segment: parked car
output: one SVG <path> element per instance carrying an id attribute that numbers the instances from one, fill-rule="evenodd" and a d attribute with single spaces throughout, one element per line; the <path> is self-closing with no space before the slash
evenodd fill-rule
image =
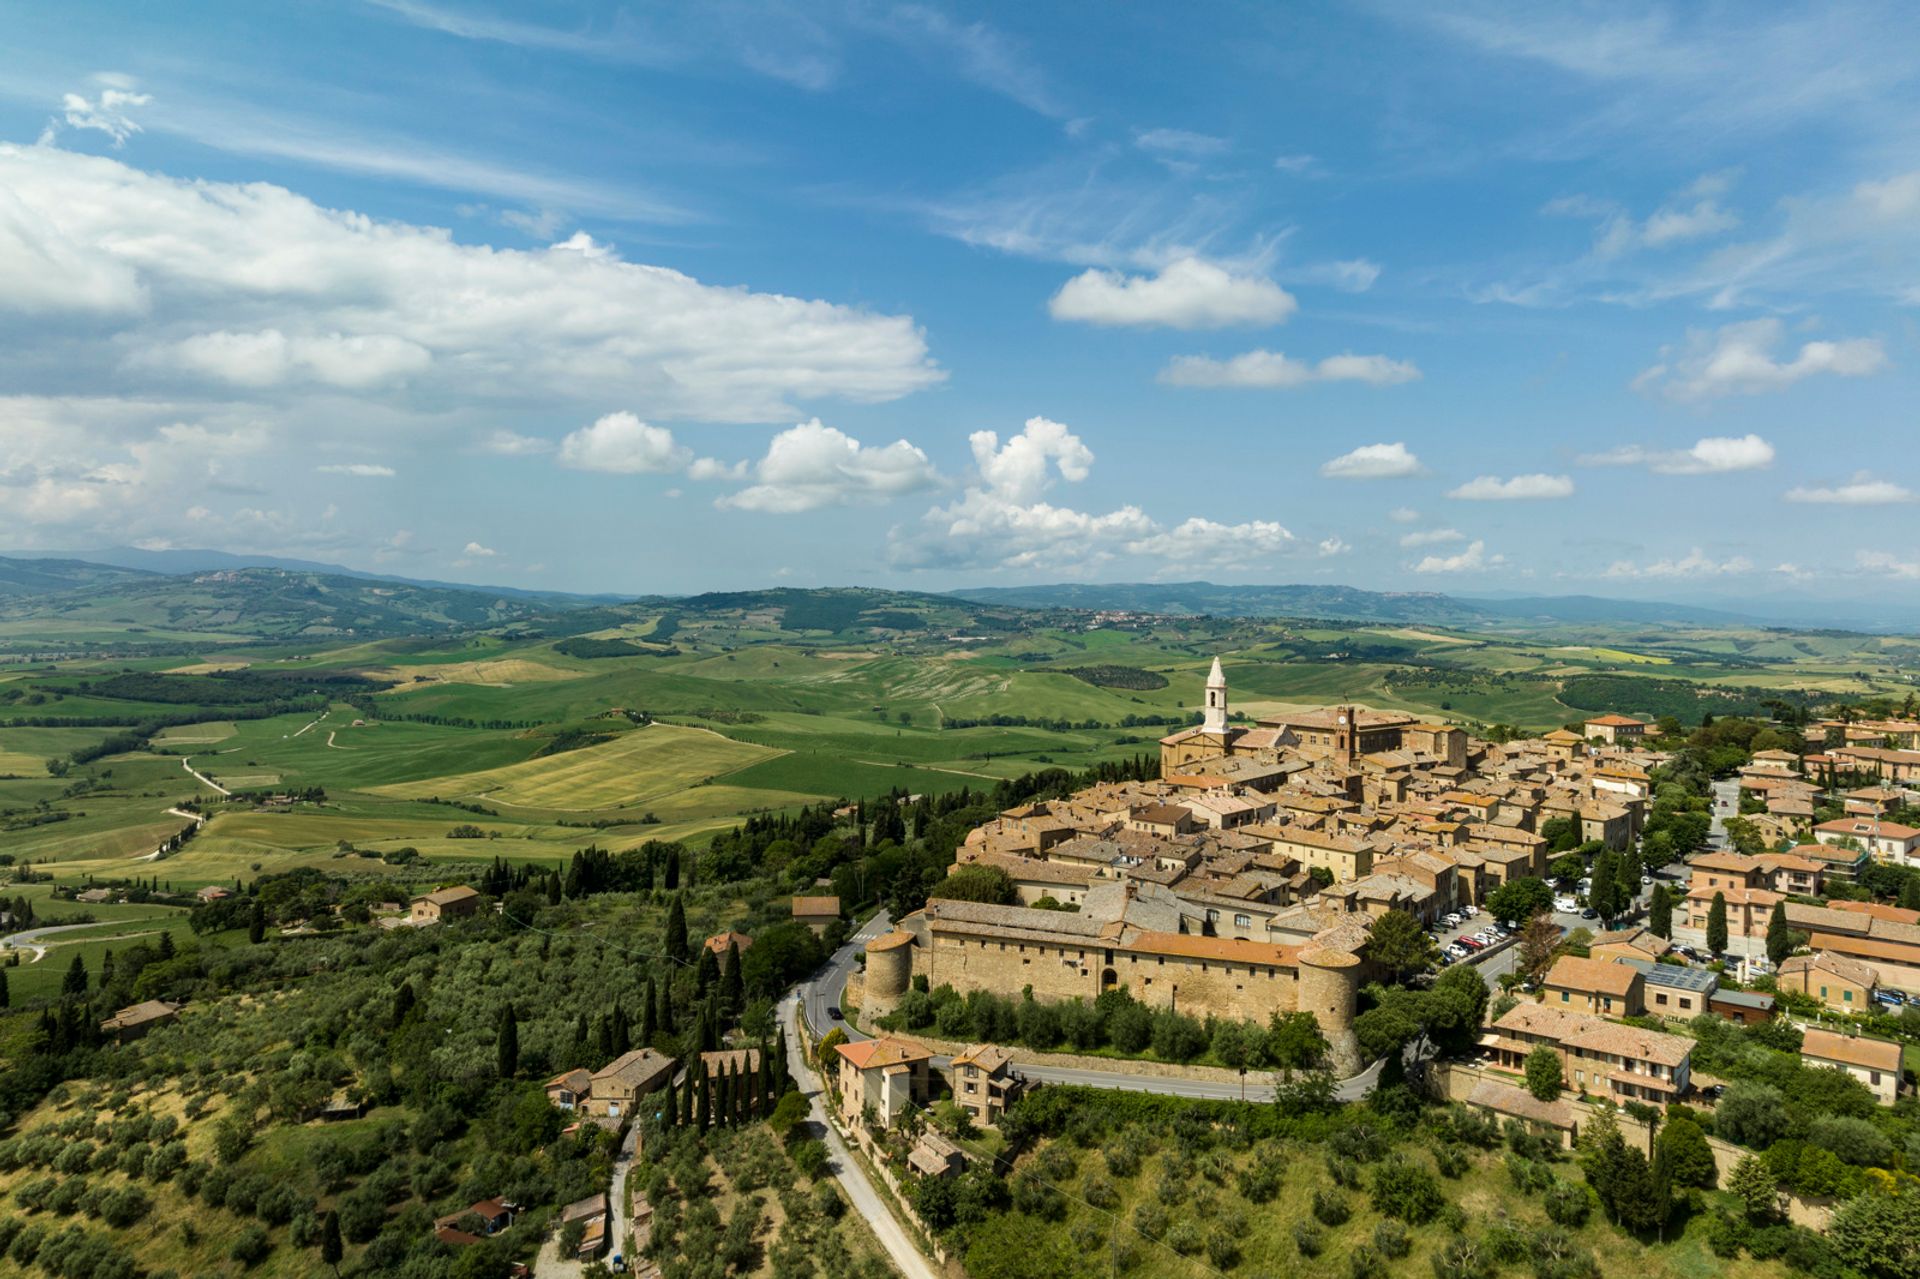
<path id="1" fill-rule="evenodd" d="M 1443 923 L 1449 927 L 1457 926 L 1462 923 L 1462 917 L 1458 912 L 1450 913 L 1443 917 Z"/>
<path id="2" fill-rule="evenodd" d="M 1475 937 L 1468 936 L 1464 936 L 1459 939 L 1457 944 L 1467 947 L 1468 949 L 1476 951 L 1484 948 L 1485 944 Z"/>
<path id="3" fill-rule="evenodd" d="M 1597 911 L 1590 907 L 1581 908 L 1580 914 L 1581 918 L 1589 920 L 1596 919 L 1598 915 Z"/>
<path id="4" fill-rule="evenodd" d="M 841 1008 L 837 1006 L 828 1006 L 827 1013 L 831 1020 L 838 1021 L 843 1019 L 843 1014 Z"/>
<path id="5" fill-rule="evenodd" d="M 1571 898 L 1559 898 L 1554 901 L 1554 911 L 1561 913 L 1574 913 L 1579 909 L 1578 902 Z"/>
<path id="6" fill-rule="evenodd" d="M 1641 880 L 1642 887 L 1648 887 L 1653 885 L 1655 881 L 1654 875 L 1648 873 L 1643 873 Z"/>
<path id="7" fill-rule="evenodd" d="M 1468 918 L 1472 918 L 1477 917 L 1480 912 L 1478 907 L 1468 903 L 1461 908 L 1461 913 Z"/>
<path id="8" fill-rule="evenodd" d="M 1467 947 L 1456 941 L 1448 946 L 1444 953 L 1455 959 L 1465 959 L 1471 952 Z"/>
<path id="9" fill-rule="evenodd" d="M 1907 1001 L 1903 996 L 1896 992 L 1886 990 L 1876 991 L 1873 997 L 1875 1002 L 1889 1007 L 1904 1007 Z"/>

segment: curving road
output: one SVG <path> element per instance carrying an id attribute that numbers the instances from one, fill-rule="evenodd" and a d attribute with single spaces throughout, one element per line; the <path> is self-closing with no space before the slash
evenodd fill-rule
<path id="1" fill-rule="evenodd" d="M 87 923 L 45 926 L 25 930 L 0 938 L 0 949 L 12 949 L 35 952 L 30 962 L 37 962 L 45 956 L 49 947 L 39 944 L 41 938 L 84 929 L 98 929 L 101 925 L 101 920 Z"/>

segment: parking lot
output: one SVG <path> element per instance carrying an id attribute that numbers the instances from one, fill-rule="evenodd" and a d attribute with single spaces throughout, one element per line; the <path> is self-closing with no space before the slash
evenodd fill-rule
<path id="1" fill-rule="evenodd" d="M 1515 968 L 1517 948 L 1516 939 L 1498 939 L 1492 944 L 1476 948 L 1461 943 L 1469 952 L 1464 958 L 1448 955 L 1447 964 L 1470 962 L 1481 970 L 1490 983 Z M 1462 908 L 1460 922 L 1451 926 L 1440 922 L 1430 932 L 1445 955 L 1449 946 L 1488 930 L 1505 931 L 1483 906 L 1470 915 Z M 1606 924 L 1596 916 L 1590 918 L 1576 902 L 1574 910 L 1555 909 L 1552 918 L 1563 936 L 1576 928 L 1585 928 L 1594 933 L 1604 931 Z M 1653 884 L 1644 881 L 1631 910 L 1614 922 L 1617 928 L 1644 920 Z M 1681 878 L 1670 870 L 1651 877 L 1653 883 L 1666 882 L 1671 888 L 1681 883 Z M 1576 894 L 1555 892 L 1557 906 Z M 1684 906 L 1676 906 L 1676 917 L 1684 913 Z"/>

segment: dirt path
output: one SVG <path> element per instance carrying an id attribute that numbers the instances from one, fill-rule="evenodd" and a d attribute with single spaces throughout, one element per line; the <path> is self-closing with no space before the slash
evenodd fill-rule
<path id="1" fill-rule="evenodd" d="M 291 735 L 296 738 L 304 734 L 326 718 L 330 712 L 330 708 L 322 713 L 313 720 Z"/>
<path id="2" fill-rule="evenodd" d="M 171 807 L 166 810 L 167 814 L 191 820 L 196 828 L 207 820 L 204 815 L 175 807 Z M 159 860 L 165 851 L 163 844 L 150 852 L 133 856 L 130 860 L 148 862 Z"/>

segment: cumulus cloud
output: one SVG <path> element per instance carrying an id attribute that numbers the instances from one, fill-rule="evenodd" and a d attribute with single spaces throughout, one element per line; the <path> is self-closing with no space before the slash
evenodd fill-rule
<path id="1" fill-rule="evenodd" d="M 1317 543 L 1318 553 L 1324 558 L 1346 553 L 1351 550 L 1350 545 L 1337 535 L 1331 535 Z"/>
<path id="2" fill-rule="evenodd" d="M 1847 483 L 1827 486 L 1798 486 L 1787 491 L 1785 499 L 1795 503 L 1861 506 L 1900 504 L 1913 501 L 1916 495 L 1907 488 L 1891 481 L 1875 478 L 1869 471 L 1857 472 Z"/>
<path id="3" fill-rule="evenodd" d="M 1103 513 L 1084 512 L 1046 501 L 1046 494 L 1058 484 L 1085 482 L 1095 457 L 1078 435 L 1060 423 L 1036 416 L 1016 435 L 1002 441 L 996 432 L 984 429 L 970 436 L 976 478 L 955 501 L 931 508 L 915 525 L 894 528 L 889 534 L 889 559 L 901 568 L 1060 568 L 1081 571 L 1125 554 L 1159 559 L 1169 568 L 1240 568 L 1262 557 L 1298 549 L 1294 535 L 1281 523 L 1260 518 L 1227 525 L 1197 515 L 1167 528 L 1131 504 Z"/>
<path id="4" fill-rule="evenodd" d="M 939 476 L 924 452 L 904 439 L 873 448 L 815 419 L 783 431 L 772 439 L 766 454 L 752 469 L 755 484 L 716 500 L 717 507 L 773 513 L 796 513 L 845 504 L 884 501 L 937 485 Z"/>
<path id="5" fill-rule="evenodd" d="M 346 389 L 371 388 L 425 371 L 433 360 L 429 351 L 415 342 L 388 334 L 345 335 L 337 333 L 290 337 L 274 327 L 254 332 L 216 331 L 150 349 L 138 357 L 142 363 L 154 366 L 184 368 L 233 385 L 257 388 L 304 380 Z"/>
<path id="6" fill-rule="evenodd" d="M 588 426 L 573 431 L 561 441 L 558 456 L 559 465 L 573 469 L 618 474 L 656 474 L 680 471 L 692 461 L 692 451 L 677 443 L 669 429 L 645 423 L 628 411 L 606 414 Z"/>
<path id="7" fill-rule="evenodd" d="M 1761 469 L 1770 466 L 1775 457 L 1774 447 L 1760 436 L 1751 433 L 1740 437 L 1707 437 L 1682 450 L 1658 450 L 1636 445 L 1629 445 L 1600 453 L 1583 455 L 1576 460 L 1584 466 L 1644 466 L 1655 473 L 1678 475 L 1708 474 Z"/>
<path id="8" fill-rule="evenodd" d="M 316 384 L 357 392 L 416 390 L 467 403 L 635 400 L 659 417 L 730 421 L 793 421 L 794 400 L 835 397 L 870 403 L 896 398 L 942 380 L 912 319 L 805 299 L 710 286 L 671 269 L 626 262 L 611 248 L 580 234 L 544 249 L 516 250 L 461 244 L 441 230 L 325 208 L 273 184 L 178 181 L 106 158 L 41 147 L 0 146 L 0 309 L 44 320 L 81 312 L 108 322 L 110 340 L 93 343 L 75 375 L 89 385 L 121 373 L 262 389 Z M 37 341 L 72 351 L 57 323 L 15 329 L 30 350 Z"/>
<path id="9" fill-rule="evenodd" d="M 1090 269 L 1068 281 L 1048 303 L 1053 319 L 1107 326 L 1169 327 L 1187 330 L 1282 323 L 1298 308 L 1293 296 L 1264 276 L 1237 272 L 1190 255 L 1172 260 L 1152 276 L 1134 276 L 1111 270 Z"/>
<path id="10" fill-rule="evenodd" d="M 1481 501 L 1558 499 L 1572 496 L 1575 486 L 1569 476 L 1534 473 L 1518 475 L 1508 479 L 1482 475 L 1448 492 L 1448 498 Z"/>
<path id="11" fill-rule="evenodd" d="M 1320 469 L 1321 476 L 1332 478 L 1364 480 L 1404 477 L 1420 473 L 1423 468 L 1418 458 L 1401 442 L 1364 445 L 1324 463 Z"/>
<path id="12" fill-rule="evenodd" d="M 1871 338 L 1807 341 L 1788 359 L 1776 358 L 1786 333 L 1779 319 L 1768 318 L 1727 325 L 1713 332 L 1690 330 L 1684 344 L 1663 348 L 1659 360 L 1633 379 L 1634 389 L 1656 392 L 1677 401 L 1694 401 L 1736 394 L 1754 394 L 1780 391 L 1808 377 L 1823 374 L 1847 377 L 1867 376 L 1881 371 L 1888 365 L 1882 342 Z"/>
<path id="13" fill-rule="evenodd" d="M 1448 544 L 1466 540 L 1464 534 L 1452 528 L 1440 528 L 1428 530 L 1419 530 L 1402 535 L 1399 540 L 1399 545 L 1404 548 L 1415 548 L 1424 546 Z"/>
<path id="14" fill-rule="evenodd" d="M 1315 383 L 1353 381 L 1381 387 L 1416 380 L 1422 375 L 1415 365 L 1380 355 L 1338 354 L 1313 363 L 1262 349 L 1252 351 L 1221 361 L 1205 356 L 1176 356 L 1158 377 L 1163 384 L 1200 388 L 1245 388 L 1290 389 Z"/>
<path id="15" fill-rule="evenodd" d="M 499 552 L 476 541 L 468 541 L 463 549 L 463 553 L 466 557 L 475 558 L 494 558 L 498 556 Z"/>
<path id="16" fill-rule="evenodd" d="M 323 465 L 316 468 L 319 473 L 366 478 L 392 478 L 396 473 L 392 467 L 379 464 L 355 463 L 353 464 L 335 464 Z"/>
<path id="17" fill-rule="evenodd" d="M 1501 565 L 1505 558 L 1498 554 L 1487 556 L 1484 541 L 1474 540 L 1459 552 L 1451 556 L 1431 555 L 1423 558 L 1412 567 L 1414 572 L 1424 574 L 1448 574 L 1474 572 Z"/>
<path id="18" fill-rule="evenodd" d="M 1694 578 L 1747 574 L 1756 570 L 1751 559 L 1737 555 L 1717 561 L 1696 546 L 1684 557 L 1662 559 L 1644 563 L 1623 560 L 1614 562 L 1604 572 L 1605 577 L 1619 579 L 1661 579 Z"/>

